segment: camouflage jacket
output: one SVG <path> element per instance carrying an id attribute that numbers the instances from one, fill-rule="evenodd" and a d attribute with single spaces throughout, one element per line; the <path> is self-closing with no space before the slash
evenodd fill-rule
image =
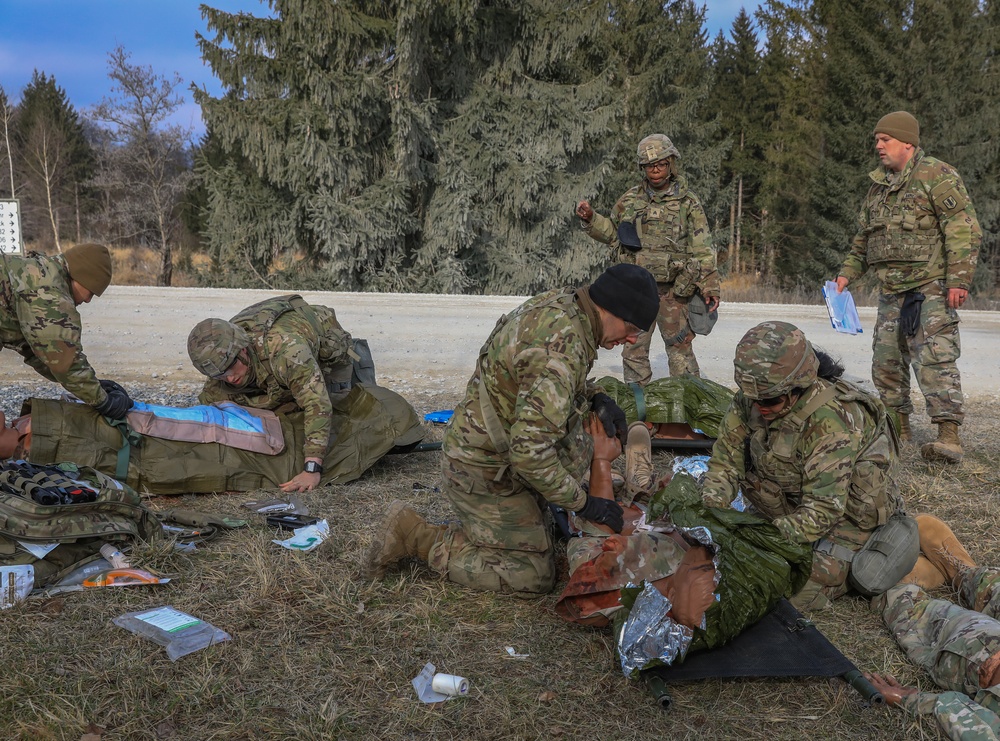
<path id="1" fill-rule="evenodd" d="M 806 390 L 786 414 L 767 423 L 750 400 L 738 391 L 729 409 L 712 452 L 702 492 L 706 505 L 726 508 L 740 489 L 761 513 L 770 518 L 789 541 L 801 543 L 816 542 L 846 518 L 863 530 L 872 530 L 883 523 L 902 505 L 891 474 L 897 458 L 896 444 L 891 436 L 884 408 L 878 400 L 843 380 L 833 383 L 820 379 Z"/>
<path id="2" fill-rule="evenodd" d="M 514 475 L 549 501 L 572 511 L 582 507 L 587 497 L 579 482 L 589 467 L 594 443 L 583 427 L 592 396 L 600 389 L 586 380 L 596 356 L 602 329 L 599 315 L 585 288 L 552 290 L 531 299 L 500 320 L 480 352 L 476 370 L 467 387 L 465 398 L 457 407 L 443 439 L 444 454 L 461 463 L 484 468 L 501 468 L 509 465 Z M 483 388 L 510 448 L 504 453 L 490 435 L 480 393 Z"/>
<path id="3" fill-rule="evenodd" d="M 964 741 L 1000 741 L 1000 687 L 993 687 L 979 690 L 974 699 L 958 691 L 950 691 L 941 693 L 921 692 L 904 697 L 901 705 L 908 712 L 914 715 L 932 716 L 948 738 Z"/>
<path id="4" fill-rule="evenodd" d="M 331 442 L 333 406 L 327 384 L 327 376 L 331 368 L 350 364 L 350 335 L 338 324 L 334 310 L 327 307 L 306 305 L 305 309 L 285 296 L 266 300 L 245 309 L 230 320 L 247 331 L 251 341 L 249 350 L 251 374 L 247 387 L 237 388 L 217 380 L 208 380 L 199 396 L 200 403 L 206 404 L 230 399 L 240 405 L 273 410 L 291 403 L 304 411 L 305 457 L 323 458 Z"/>
<path id="5" fill-rule="evenodd" d="M 696 286 L 705 297 L 720 295 L 719 278 L 716 267 L 716 254 L 712 247 L 707 219 L 699 199 L 690 191 L 684 178 L 678 175 L 664 191 L 653 191 L 645 181 L 626 192 L 614 206 L 610 218 L 595 213 L 590 223 L 583 223 L 583 230 L 593 239 L 611 245 L 618 250 L 620 261 L 634 263 L 648 269 L 659 283 L 676 284 L 675 291 L 680 296 L 691 296 Z M 635 222 L 642 246 L 637 253 L 619 246 L 616 227 L 624 221 Z"/>
<path id="6" fill-rule="evenodd" d="M 946 163 L 926 155 L 920 147 L 898 175 L 881 166 L 869 174 L 873 182 L 863 202 L 858 219 L 858 231 L 839 273 L 852 281 L 874 267 L 883 292 L 900 293 L 936 281 L 943 281 L 945 288 L 960 288 L 968 290 L 971 284 L 982 237 L 981 229 L 964 183 L 955 169 Z"/>
<path id="7" fill-rule="evenodd" d="M 24 362 L 48 379 L 57 383 L 89 405 L 103 404 L 107 397 L 83 351 L 81 337 L 82 327 L 81 318 L 73 299 L 65 259 L 60 255 L 51 257 L 31 252 L 28 256 L 4 255 L 0 258 L 0 339 L 3 348 L 12 348 L 24 357 Z"/>

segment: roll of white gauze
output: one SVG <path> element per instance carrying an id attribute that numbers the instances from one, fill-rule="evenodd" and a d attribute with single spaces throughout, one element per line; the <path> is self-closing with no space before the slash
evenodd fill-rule
<path id="1" fill-rule="evenodd" d="M 466 678 L 459 676 L 441 673 L 436 673 L 432 679 L 432 689 L 438 693 L 450 696 L 460 696 L 467 695 L 469 691 L 469 682 Z"/>

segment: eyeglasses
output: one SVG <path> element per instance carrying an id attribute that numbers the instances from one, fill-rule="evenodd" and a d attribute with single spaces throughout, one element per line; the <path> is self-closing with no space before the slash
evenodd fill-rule
<path id="1" fill-rule="evenodd" d="M 786 402 L 788 398 L 787 394 L 779 396 L 756 400 L 754 402 L 755 405 L 761 408 L 766 408 L 771 409 L 780 406 Z"/>
<path id="2" fill-rule="evenodd" d="M 651 163 L 645 164 L 642 166 L 646 171 L 650 171 L 656 169 L 669 169 L 669 160 L 664 159 Z"/>

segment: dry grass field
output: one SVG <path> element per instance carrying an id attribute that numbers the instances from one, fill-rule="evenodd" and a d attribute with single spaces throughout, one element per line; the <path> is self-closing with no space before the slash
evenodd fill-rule
<path id="1" fill-rule="evenodd" d="M 641 684 L 625 679 L 614 663 L 611 632 L 565 624 L 553 611 L 556 595 L 533 601 L 476 593 L 446 582 L 414 563 L 377 582 L 360 579 L 357 566 L 389 501 L 401 497 L 432 519 L 447 520 L 451 512 L 438 494 L 413 488 L 439 484 L 439 452 L 387 457 L 357 483 L 326 488 L 303 496 L 313 512 L 330 520 L 333 536 L 313 553 L 289 553 L 270 542 L 275 533 L 258 520 L 184 555 L 163 541 L 135 553 L 133 559 L 174 579 L 168 586 L 98 590 L 30 600 L 0 614 L 4 663 L 0 679 L 0 737 L 31 739 L 458 739 L 596 738 L 601 739 L 935 739 L 938 731 L 892 709 L 868 706 L 840 679 L 710 681 L 674 686 L 671 712 L 661 711 Z M 930 512 L 947 519 L 978 560 L 1000 563 L 999 401 L 970 401 L 964 433 L 968 458 L 958 467 L 931 466 L 921 461 L 916 447 L 932 435 L 925 418 L 916 417 L 916 442 L 905 449 L 899 480 L 912 512 Z M 903 681 L 931 688 L 927 675 L 909 665 L 865 600 L 850 597 L 811 617 L 832 642 L 864 670 L 890 671 Z M 160 647 L 111 624 L 116 615 L 167 604 L 224 628 L 234 639 L 172 662 Z M 471 680 L 471 696 L 437 705 L 422 705 L 409 683 L 425 663 Z M 158 498 L 148 503 L 158 509 L 182 505 L 244 517 L 251 492 L 215 496 Z M 454 406 L 454 394 L 417 394 L 409 398 L 420 413 Z M 667 465 L 669 453 L 657 452 L 657 465 Z M 529 658 L 508 658 L 507 645 Z"/>

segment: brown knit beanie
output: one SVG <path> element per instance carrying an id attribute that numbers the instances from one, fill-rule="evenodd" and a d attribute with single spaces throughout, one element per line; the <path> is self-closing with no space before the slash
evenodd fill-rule
<path id="1" fill-rule="evenodd" d="M 97 296 L 101 296 L 111 282 L 112 274 L 112 263 L 110 253 L 106 246 L 93 243 L 87 243 L 72 247 L 65 251 L 64 255 L 70 277 Z"/>
<path id="2" fill-rule="evenodd" d="M 881 117 L 874 130 L 874 134 L 884 133 L 902 142 L 911 144 L 919 147 L 919 125 L 915 117 L 906 111 L 897 111 Z"/>

